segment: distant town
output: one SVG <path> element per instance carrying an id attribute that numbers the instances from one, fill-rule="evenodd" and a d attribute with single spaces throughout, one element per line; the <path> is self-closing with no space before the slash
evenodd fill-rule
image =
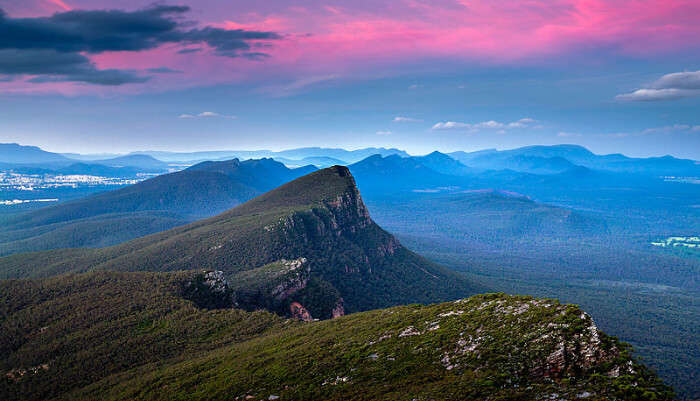
<path id="1" fill-rule="evenodd" d="M 91 175 L 34 174 L 27 174 L 12 172 L 0 172 L 0 206 L 10 206 L 38 202 L 58 202 L 59 198 L 27 199 L 18 199 L 18 193 L 57 189 L 72 189 L 106 187 L 111 188 L 134 184 L 157 175 L 156 173 L 143 173 L 139 174 L 135 177 L 107 177 Z"/>

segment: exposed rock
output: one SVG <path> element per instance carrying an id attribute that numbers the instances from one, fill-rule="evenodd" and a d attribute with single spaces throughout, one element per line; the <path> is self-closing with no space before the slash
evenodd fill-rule
<path id="1" fill-rule="evenodd" d="M 302 257 L 294 260 L 288 260 L 282 259 L 280 262 L 289 269 L 281 272 L 276 276 L 288 275 L 284 281 L 280 283 L 272 290 L 271 295 L 278 300 L 283 300 L 288 298 L 292 295 L 300 290 L 305 288 L 308 282 L 310 270 L 309 266 L 302 270 L 308 259 Z M 296 274 L 290 274 L 288 273 L 296 272 Z"/>
<path id="2" fill-rule="evenodd" d="M 373 345 L 387 339 L 389 339 L 393 336 L 390 334 L 386 334 L 381 336 L 380 336 L 377 340 L 371 341 L 367 344 L 369 345 Z"/>
<path id="3" fill-rule="evenodd" d="M 230 288 L 223 271 L 204 271 L 201 275 L 197 275 L 193 280 L 185 283 L 182 296 L 186 299 L 192 301 L 200 307 L 210 309 L 238 307 L 235 296 Z"/>
<path id="4" fill-rule="evenodd" d="M 460 315 L 464 313 L 464 311 L 460 310 L 456 310 L 458 311 L 451 311 L 439 314 L 438 316 L 441 317 L 445 317 L 456 316 Z"/>
<path id="5" fill-rule="evenodd" d="M 306 308 L 298 302 L 292 302 L 290 305 L 290 313 L 294 319 L 295 318 L 307 322 L 313 321 L 313 318 Z"/>
<path id="6" fill-rule="evenodd" d="M 49 370 L 49 363 L 45 363 L 27 368 L 16 368 L 11 370 L 5 374 L 6 378 L 16 383 L 17 382 L 27 375 L 35 375 L 40 372 Z"/>
<path id="7" fill-rule="evenodd" d="M 416 327 L 410 326 L 405 329 L 399 334 L 399 337 L 404 337 L 420 335 L 422 333 L 415 328 Z"/>
<path id="8" fill-rule="evenodd" d="M 204 277 L 204 284 L 208 286 L 212 291 L 220 293 L 224 293 L 228 288 L 228 282 L 227 282 L 223 271 L 213 271 L 209 272 L 205 272 Z"/>
<path id="9" fill-rule="evenodd" d="M 334 379 L 329 379 L 325 380 L 322 384 L 322 386 L 328 385 L 332 385 L 334 386 L 339 384 L 346 383 L 350 381 L 350 378 L 347 376 L 336 376 L 336 378 Z"/>
<path id="10" fill-rule="evenodd" d="M 333 308 L 332 313 L 332 318 L 337 318 L 343 316 L 345 313 L 344 309 L 343 300 L 341 297 L 337 302 L 335 307 Z"/>

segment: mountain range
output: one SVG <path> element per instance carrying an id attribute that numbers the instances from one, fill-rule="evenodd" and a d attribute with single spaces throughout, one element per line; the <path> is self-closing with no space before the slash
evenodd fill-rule
<path id="1" fill-rule="evenodd" d="M 0 230 L 0 254 L 56 248 L 107 246 L 190 222 L 198 218 L 211 216 L 240 204 L 293 179 L 315 170 L 312 166 L 295 169 L 290 169 L 270 159 L 240 161 L 235 159 L 221 162 L 204 162 L 182 171 L 158 176 L 133 185 L 25 213 L 7 220 Z"/>
<path id="2" fill-rule="evenodd" d="M 108 277 L 115 270 L 123 271 L 127 281 L 140 276 L 132 270 L 167 270 L 165 277 L 185 269 L 194 275 L 174 281 L 176 298 L 197 308 L 216 311 L 233 307 L 253 314 L 262 309 L 285 318 L 311 320 L 404 303 L 441 301 L 492 290 L 561 298 L 584 306 L 609 330 L 634 343 L 646 360 L 682 391 L 683 400 L 697 393 L 692 367 L 697 358 L 697 343 L 690 335 L 696 325 L 693 289 L 697 287 L 697 260 L 668 250 L 650 249 L 649 242 L 670 235 L 694 235 L 700 227 L 698 187 L 692 183 L 695 162 L 666 157 L 645 159 L 595 155 L 583 148 L 568 145 L 459 155 L 435 152 L 421 157 L 395 154 L 372 155 L 347 166 L 377 222 L 397 235 L 403 244 L 464 274 L 457 274 L 408 251 L 391 235 L 363 217 L 364 202 L 344 202 L 357 207 L 339 208 L 323 194 L 357 193 L 356 185 L 340 185 L 323 171 L 282 191 L 273 189 L 317 168 L 294 169 L 289 166 L 349 164 L 328 156 L 200 163 L 177 173 L 164 174 L 143 183 L 24 214 L 4 216 L 0 236 L 0 252 L 14 255 L 0 260 L 1 278 L 45 277 L 66 273 L 67 289 L 83 277 Z M 107 165 L 90 162 L 83 169 L 114 169 L 115 174 L 136 169 L 110 160 Z M 25 365 L 19 358 L 5 365 L 8 372 L 39 367 L 42 356 Z M 114 387 L 129 392 L 136 382 Z M 44 249 L 54 250 L 20 255 L 16 252 Z M 55 279 L 39 278 L 42 287 Z M 51 165 L 52 172 L 71 167 Z M 102 249 L 59 249 L 78 246 Z M 333 166 L 336 177 L 347 177 Z M 685 301 L 683 311 L 672 306 Z M 267 364 L 254 362 L 261 369 L 269 369 Z M 297 201 L 298 194 L 311 196 Z"/>
<path id="3" fill-rule="evenodd" d="M 205 160 L 220 160 L 234 157 L 242 159 L 261 158 L 277 158 L 289 160 L 298 161 L 308 158 L 329 158 L 342 161 L 342 164 L 353 163 L 375 154 L 386 156 L 395 154 L 404 157 L 409 156 L 406 152 L 398 149 L 388 148 L 376 148 L 372 147 L 354 150 L 349 150 L 338 148 L 307 147 L 280 151 L 262 150 L 248 151 L 250 150 L 238 150 L 205 152 L 180 152 L 146 151 L 133 152 L 132 154 L 140 154 L 149 155 L 163 161 L 176 162 L 198 161 Z"/>
<path id="4" fill-rule="evenodd" d="M 0 143 L 0 163 L 7 164 L 24 164 L 55 163 L 66 164 L 71 162 L 71 159 L 59 154 L 45 151 L 35 146 L 24 146 L 14 143 Z"/>
<path id="5" fill-rule="evenodd" d="M 337 166 L 306 175 L 217 216 L 110 247 L 94 250 L 57 250 L 0 259 L 0 269 L 4 277 L 34 277 L 60 273 L 99 270 L 124 271 L 166 271 L 200 269 L 219 270 L 227 274 L 243 272 L 283 259 L 307 258 L 314 285 L 320 291 L 307 296 L 319 302 L 305 305 L 312 316 L 329 317 L 339 304 L 347 311 L 357 311 L 410 302 L 429 302 L 474 293 L 477 286 L 405 249 L 395 238 L 380 228 L 372 221 L 347 168 Z"/>
<path id="6" fill-rule="evenodd" d="M 307 174 L 219 215 L 107 248 L 55 250 L 0 258 L 2 277 L 45 277 L 36 279 L 0 280 L 0 368 L 5 379 L 0 384 L 2 399 L 222 399 L 255 400 L 355 399 L 359 400 L 422 399 L 519 399 L 562 398 L 672 400 L 674 392 L 629 355 L 629 347 L 599 330 L 590 317 L 576 306 L 540 299 L 491 294 L 463 298 L 487 289 L 480 284 L 410 252 L 372 220 L 348 168 L 336 166 Z M 238 171 L 234 163 L 213 163 L 192 171 Z M 453 302 L 425 306 L 415 305 L 449 300 Z"/>
<path id="7" fill-rule="evenodd" d="M 440 173 L 462 175 L 487 170 L 511 170 L 519 172 L 538 174 L 556 174 L 580 167 L 604 171 L 662 176 L 700 176 L 700 165 L 697 161 L 677 158 L 670 156 L 643 158 L 633 158 L 618 154 L 598 155 L 579 145 L 562 145 L 542 146 L 538 145 L 506 150 L 490 149 L 472 152 L 459 151 L 446 154 L 436 152 L 420 157 L 421 161 Z M 311 164 L 324 168 L 334 164 L 349 165 L 375 155 L 386 157 L 395 155 L 405 159 L 411 156 L 404 151 L 392 148 L 368 148 L 353 150 L 314 147 L 275 151 L 266 150 L 248 151 L 243 150 L 191 152 L 142 151 L 105 158 L 106 154 L 84 155 L 67 153 L 61 154 L 44 151 L 36 147 L 13 144 L 0 144 L 0 165 L 4 168 L 15 165 L 42 167 L 65 166 L 78 161 L 89 164 L 97 164 L 115 167 L 131 167 L 161 172 L 171 163 L 194 163 L 207 160 L 274 158 L 286 164 L 296 166 Z"/>
<path id="8" fill-rule="evenodd" d="M 697 161 L 677 158 L 670 156 L 643 158 L 632 158 L 619 154 L 597 155 L 582 146 L 574 145 L 554 145 L 552 146 L 530 146 L 509 150 L 499 151 L 494 149 L 468 153 L 464 152 L 454 152 L 448 154 L 453 158 L 471 167 L 482 169 L 500 170 L 509 169 L 517 171 L 544 174 L 561 172 L 571 169 L 576 165 L 598 170 L 604 170 L 616 172 L 649 174 L 656 175 L 686 175 L 695 176 L 700 175 L 700 165 Z"/>

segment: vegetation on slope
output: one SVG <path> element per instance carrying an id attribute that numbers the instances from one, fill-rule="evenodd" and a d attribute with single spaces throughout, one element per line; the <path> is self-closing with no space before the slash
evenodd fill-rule
<path id="1" fill-rule="evenodd" d="M 156 273 L 99 272 L 35 280 L 0 281 L 0 373 L 0 398 L 9 400 L 70 399 L 188 399 L 192 400 L 253 399 L 309 400 L 484 399 L 558 399 L 625 400 L 670 400 L 673 393 L 642 366 L 631 360 L 626 346 L 599 331 L 588 316 L 577 308 L 552 301 L 492 294 L 431 306 L 404 306 L 355 314 L 331 320 L 309 323 L 288 322 L 266 312 L 246 312 L 234 309 L 203 309 L 196 306 L 203 298 L 190 301 L 183 298 L 200 272 Z"/>
<path id="2" fill-rule="evenodd" d="M 338 166 L 318 171 L 293 181 L 220 215 L 108 248 L 96 250 L 66 251 L 21 255 L 0 260 L 0 271 L 13 271 L 22 277 L 91 270 L 142 271 L 170 271 L 196 269 L 218 270 L 230 275 L 253 269 L 283 259 L 307 258 L 312 278 L 311 284 L 326 295 L 336 289 L 342 298 L 345 311 L 352 312 L 411 302 L 427 303 L 458 298 L 480 292 L 481 288 L 459 275 L 432 263 L 402 247 L 395 238 L 383 230 L 372 221 L 347 168 Z M 327 296 L 315 297 L 316 293 L 308 296 L 318 302 L 306 306 L 313 317 L 324 318 L 331 317 L 332 309 Z"/>
<path id="3" fill-rule="evenodd" d="M 235 159 L 229 161 L 200 163 L 186 170 L 160 176 L 117 190 L 104 192 L 76 200 L 22 214 L 8 220 L 0 229 L 0 255 L 65 247 L 99 247 L 112 245 L 128 240 L 181 225 L 199 218 L 211 216 L 220 213 L 315 169 L 311 167 L 292 169 L 270 159 L 240 161 Z"/>
<path id="4" fill-rule="evenodd" d="M 252 338 L 274 327 L 280 327 L 285 323 L 275 315 L 265 312 L 248 313 L 235 309 L 206 310 L 196 307 L 196 300 L 185 300 L 182 296 L 185 286 L 195 278 L 195 272 L 161 273 L 134 273 L 101 272 L 79 275 L 67 275 L 39 280 L 0 280 L 0 400 L 40 400 L 49 399 L 117 373 L 142 365 L 157 366 L 166 358 L 183 359 L 195 354 Z"/>

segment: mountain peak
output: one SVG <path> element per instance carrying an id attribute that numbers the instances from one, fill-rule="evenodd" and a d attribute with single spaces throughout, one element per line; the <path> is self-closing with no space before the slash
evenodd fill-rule
<path id="1" fill-rule="evenodd" d="M 362 203 L 354 178 L 347 167 L 338 165 L 316 171 L 296 179 L 254 199 L 238 208 L 231 211 L 233 213 L 248 213 L 258 210 L 262 211 L 281 206 L 288 207 L 301 207 L 333 201 L 344 195 L 349 194 L 360 203 Z M 364 203 L 360 206 L 364 210 Z"/>

